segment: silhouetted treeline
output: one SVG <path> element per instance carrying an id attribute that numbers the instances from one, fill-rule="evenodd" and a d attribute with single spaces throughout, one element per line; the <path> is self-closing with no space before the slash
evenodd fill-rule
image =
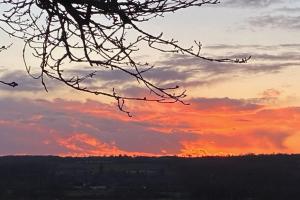
<path id="1" fill-rule="evenodd" d="M 100 157 L 78 158 L 63 158 L 51 156 L 42 157 L 36 156 L 18 156 L 0 157 L 0 199 L 7 200 L 27 199 L 38 200 L 58 199 L 63 200 L 80 199 L 84 200 L 95 199 L 159 199 L 164 200 L 168 199 L 231 200 L 300 200 L 300 155 L 247 155 L 249 156 L 226 157 L 185 158 L 171 157 L 152 158 L 146 157 Z"/>

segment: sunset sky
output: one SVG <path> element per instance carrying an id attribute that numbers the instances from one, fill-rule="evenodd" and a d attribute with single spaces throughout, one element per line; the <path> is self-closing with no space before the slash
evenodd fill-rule
<path id="1" fill-rule="evenodd" d="M 12 47 L 0 53 L 0 80 L 18 82 L 20 86 L 13 88 L 0 84 L 0 155 L 40 155 L 85 156 L 116 155 L 120 154 L 153 156 L 172 155 L 185 156 L 258 154 L 283 153 L 300 153 L 300 4 L 300 0 L 221 0 L 220 4 L 187 9 L 141 24 L 144 29 L 154 34 L 164 33 L 164 38 L 174 38 L 183 46 L 192 46 L 195 40 L 203 42 L 202 56 L 238 58 L 252 56 L 251 60 L 246 64 L 221 63 L 204 61 L 198 58 L 182 55 L 157 52 L 144 48 L 139 52 L 138 59 L 155 64 L 155 68 L 147 74 L 147 78 L 160 85 L 178 85 L 187 90 L 186 105 L 178 103 L 166 104 L 143 102 L 126 102 L 126 108 L 134 117 L 129 117 L 118 110 L 116 102 L 111 99 L 75 91 L 53 80 L 47 80 L 48 94 L 43 88 L 40 80 L 33 79 L 27 75 L 22 58 L 23 41 L 11 38 L 0 31 L 0 46 L 13 43 Z M 102 71 L 90 85 L 111 89 L 111 85 L 117 85 L 127 95 L 135 95 L 142 91 L 130 84 L 135 79 L 129 79 L 116 71 Z M 73 69 L 83 73 L 86 66 L 74 65 Z"/>

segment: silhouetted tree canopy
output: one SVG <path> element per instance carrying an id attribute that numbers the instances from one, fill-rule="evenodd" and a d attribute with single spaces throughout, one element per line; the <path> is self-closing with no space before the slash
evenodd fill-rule
<path id="1" fill-rule="evenodd" d="M 154 101 L 164 103 L 182 102 L 186 92 L 178 90 L 179 86 L 169 87 L 163 87 L 144 78 L 144 74 L 154 67 L 147 62 L 140 62 L 132 55 L 140 50 L 139 45 L 145 45 L 160 52 L 185 54 L 209 61 L 242 63 L 246 62 L 248 58 L 236 59 L 216 59 L 200 55 L 201 43 L 196 41 L 194 47 L 181 47 L 176 40 L 164 38 L 162 33 L 155 35 L 140 28 L 140 23 L 189 7 L 197 7 L 207 4 L 217 4 L 219 0 L 71 0 L 0 0 L 0 7 L 6 6 L 1 20 L 2 24 L 0 28 L 11 36 L 19 38 L 25 41 L 23 56 L 27 72 L 36 79 L 40 79 L 46 90 L 45 77 L 58 80 L 75 89 L 97 95 L 103 95 L 116 99 L 119 109 L 124 112 L 124 100 Z M 151 92 L 151 97 L 143 96 L 131 96 L 123 95 L 114 88 L 111 88 L 107 91 L 92 88 L 82 84 L 86 80 L 94 78 L 98 71 L 104 69 L 119 70 L 132 77 Z M 88 64 L 94 71 L 84 75 L 80 74 L 71 77 L 66 75 L 64 69 L 64 63 Z M 27 50 L 33 51 L 32 56 L 39 60 L 40 72 L 38 76 L 34 75 L 28 61 Z M 135 35 L 134 39 L 128 36 L 131 32 Z"/>

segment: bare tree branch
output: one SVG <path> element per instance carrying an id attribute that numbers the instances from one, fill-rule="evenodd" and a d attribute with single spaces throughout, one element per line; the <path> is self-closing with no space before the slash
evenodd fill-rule
<path id="1" fill-rule="evenodd" d="M 15 87 L 19 85 L 15 82 L 5 82 L 0 80 L 0 83 L 13 87 Z"/>
<path id="2" fill-rule="evenodd" d="M 125 100 L 148 101 L 154 101 L 162 103 L 170 103 L 179 102 L 184 103 L 185 91 L 179 91 L 179 86 L 164 88 L 143 77 L 154 66 L 136 60 L 133 55 L 140 50 L 140 46 L 145 45 L 160 52 L 185 54 L 197 57 L 204 60 L 219 62 L 245 63 L 250 58 L 232 59 L 225 58 L 221 59 L 206 57 L 201 55 L 201 43 L 196 41 L 194 47 L 181 47 L 175 39 L 165 39 L 162 33 L 154 35 L 143 30 L 138 24 L 171 12 L 190 7 L 198 7 L 207 4 L 217 4 L 219 0 L 95 0 L 0 0 L 0 6 L 5 5 L 7 8 L 0 21 L 4 23 L 0 28 L 10 35 L 25 40 L 25 45 L 23 51 L 23 56 L 27 71 L 36 79 L 40 79 L 46 91 L 45 77 L 58 80 L 74 89 L 97 95 L 104 95 L 115 99 L 120 110 L 130 115 L 124 108 Z M 131 77 L 133 77 L 153 94 L 151 97 L 143 96 L 124 96 L 118 93 L 114 87 L 109 91 L 95 90 L 81 84 L 86 80 L 94 77 L 100 69 L 119 70 Z M 68 77 L 64 70 L 64 63 L 87 63 L 95 70 L 89 75 Z M 30 66 L 27 62 L 26 54 L 29 47 L 33 52 L 33 56 L 40 60 L 40 73 L 37 77 L 32 75 Z M 136 35 L 135 39 L 129 41 L 128 34 Z"/>
<path id="3" fill-rule="evenodd" d="M 7 82 L 0 80 L 0 83 L 6 85 L 13 87 L 15 87 L 19 85 L 15 82 Z M 3 51 L 8 49 L 12 44 L 11 44 L 7 46 L 1 46 L 0 49 L 0 53 Z"/>

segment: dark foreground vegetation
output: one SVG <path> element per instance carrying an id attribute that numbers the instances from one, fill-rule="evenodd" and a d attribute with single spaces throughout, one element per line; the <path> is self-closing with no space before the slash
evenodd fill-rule
<path id="1" fill-rule="evenodd" d="M 259 156 L 249 155 L 250 156 L 227 157 L 186 158 L 168 157 L 155 158 L 135 157 L 107 157 L 71 158 L 26 156 L 16 157 L 12 156 L 0 158 L 0 200 L 6 200 L 55 200 L 89 200 L 146 199 L 173 200 L 182 199 L 215 200 L 300 200 L 300 155 L 263 155 Z"/>

